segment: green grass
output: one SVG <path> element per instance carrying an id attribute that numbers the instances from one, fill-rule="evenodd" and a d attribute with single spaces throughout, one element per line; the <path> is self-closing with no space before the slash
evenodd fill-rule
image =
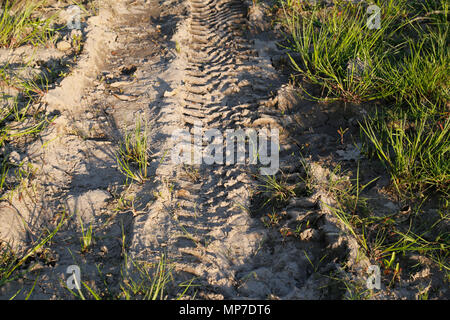
<path id="1" fill-rule="evenodd" d="M 448 25 L 441 25 L 436 31 L 428 31 L 424 30 L 416 31 L 421 35 L 418 39 L 410 38 L 406 38 L 405 49 L 410 53 L 391 57 L 385 60 L 382 66 L 379 75 L 380 79 L 380 85 L 379 90 L 383 92 L 391 91 L 390 97 L 398 105 L 407 104 L 415 114 L 420 115 L 427 112 L 427 108 L 437 105 L 441 108 L 448 102 L 450 95 L 449 87 L 450 77 L 450 58 L 447 40 L 448 36 Z"/>
<path id="2" fill-rule="evenodd" d="M 26 78 L 22 77 L 15 71 L 9 70 L 9 63 L 7 63 L 0 68 L 0 85 L 7 87 L 11 89 L 15 89 L 27 98 L 31 99 L 44 96 L 48 92 L 49 86 L 49 78 L 44 74 L 34 74 L 32 78 Z M 29 64 L 21 66 L 23 69 L 27 68 Z"/>
<path id="3" fill-rule="evenodd" d="M 9 160 L 9 154 L 7 146 L 33 141 L 46 128 L 47 128 L 55 118 L 49 119 L 33 106 L 35 99 L 29 97 L 24 101 L 16 97 L 10 98 L 3 97 L 2 105 L 0 107 L 0 147 L 3 151 L 0 155 L 0 199 L 4 199 L 6 196 L 10 197 L 18 190 L 25 180 L 33 174 L 34 169 L 29 166 L 23 166 L 23 163 L 11 163 Z"/>
<path id="4" fill-rule="evenodd" d="M 256 176 L 262 183 L 257 186 L 260 190 L 256 192 L 262 193 L 267 200 L 262 204 L 263 207 L 270 203 L 277 207 L 285 205 L 289 200 L 291 198 L 296 196 L 295 189 L 297 185 L 291 185 L 281 179 L 274 176 Z"/>
<path id="5" fill-rule="evenodd" d="M 372 113 L 360 126 L 367 153 L 382 160 L 391 175 L 393 184 L 399 196 L 425 198 L 426 193 L 435 192 L 448 196 L 450 181 L 449 132 L 450 58 L 448 40 L 448 2 L 443 0 L 427 1 L 374 1 L 381 9 L 381 29 L 369 29 L 366 25 L 367 20 L 366 5 L 335 1 L 333 7 L 311 6 L 302 1 L 279 1 L 284 12 L 283 21 L 291 50 L 290 59 L 295 73 L 293 77 L 301 87 L 310 82 L 320 93 L 305 89 L 311 98 L 319 100 L 339 100 L 363 103 L 373 100 L 380 102 L 384 107 Z"/>
<path id="6" fill-rule="evenodd" d="M 390 47 L 384 40 L 396 32 L 398 25 L 398 13 L 394 12 L 383 20 L 382 28 L 370 30 L 366 27 L 366 18 L 365 7 L 348 3 L 341 3 L 331 8 L 312 7 L 309 11 L 307 5 L 301 3 L 291 8 L 282 1 L 286 17 L 286 26 L 291 37 L 290 49 L 298 54 L 299 59 L 291 59 L 294 69 L 304 78 L 314 84 L 321 86 L 328 99 L 343 99 L 351 101 L 374 100 L 390 93 L 378 91 L 377 74 L 384 59 L 397 49 Z M 394 11 L 393 5 L 386 10 Z"/>
<path id="7" fill-rule="evenodd" d="M 88 252 L 95 242 L 95 238 L 93 232 L 93 225 L 91 222 L 87 228 L 84 225 L 81 217 L 79 218 L 81 229 L 81 235 L 80 239 L 81 247 L 81 252 L 83 253 Z"/>
<path id="8" fill-rule="evenodd" d="M 46 244 L 49 243 L 60 229 L 66 220 L 66 215 L 63 214 L 59 222 L 53 231 L 48 231 L 47 235 L 43 235 L 40 240 L 35 243 L 29 250 L 20 255 L 16 254 L 5 242 L 0 242 L 0 288 L 8 283 L 24 277 L 34 265 L 29 266 L 25 268 L 28 263 L 29 265 L 29 259 L 42 251 Z M 34 288 L 34 285 L 25 298 L 29 298 Z M 23 289 L 21 289 L 10 299 L 12 299 Z"/>
<path id="9" fill-rule="evenodd" d="M 443 15 L 447 15 L 448 5 L 442 0 L 441 14 L 436 18 L 426 12 L 411 12 L 410 1 L 376 1 L 382 10 L 381 29 L 369 29 L 366 25 L 368 16 L 364 5 L 339 1 L 331 8 L 323 8 L 318 6 L 311 8 L 299 1 L 294 5 L 281 1 L 285 14 L 284 22 L 290 37 L 290 49 L 298 55 L 297 59 L 290 58 L 294 69 L 306 80 L 321 87 L 323 92 L 328 99 L 341 99 L 360 102 L 382 98 L 391 99 L 400 102 L 404 100 L 419 101 L 427 98 L 431 101 L 441 103 L 448 99 L 449 59 L 447 40 L 448 24 L 442 21 Z"/>
<path id="10" fill-rule="evenodd" d="M 370 200 L 362 195 L 364 190 L 372 181 L 364 185 L 360 185 L 358 173 L 356 178 L 349 181 L 339 178 L 329 184 L 329 191 L 335 195 L 337 205 L 331 206 L 326 205 L 358 243 L 364 255 L 374 264 L 378 264 L 382 270 L 389 287 L 394 286 L 398 281 L 403 271 L 405 257 L 410 253 L 418 253 L 426 256 L 437 264 L 435 265 L 448 275 L 450 271 L 449 259 L 450 239 L 449 234 L 441 227 L 447 223 L 450 217 L 448 213 L 448 203 L 443 205 L 438 218 L 431 221 L 422 221 L 421 216 L 425 213 L 420 205 L 413 207 L 406 218 L 404 213 L 398 212 L 385 216 L 376 215 L 370 204 Z M 409 216 L 415 223 L 406 224 L 405 220 Z M 335 175 L 339 177 L 340 173 Z"/>
<path id="11" fill-rule="evenodd" d="M 364 145 L 363 151 L 366 155 L 383 163 L 391 179 L 391 185 L 386 190 L 399 201 L 410 206 L 407 213 L 400 211 L 381 217 L 372 206 L 377 202 L 364 196 L 364 191 L 371 183 L 360 185 L 359 166 L 354 180 L 340 178 L 338 166 L 325 187 L 337 201 L 329 209 L 359 245 L 358 258 L 367 257 L 371 263 L 379 265 L 382 270 L 382 279 L 389 289 L 394 288 L 398 281 L 413 269 L 407 262 L 412 253 L 427 257 L 449 278 L 450 270 L 449 259 L 450 239 L 445 227 L 448 223 L 450 184 L 450 130 L 449 108 L 450 58 L 448 40 L 448 2 L 443 0 L 417 1 L 373 1 L 381 10 L 381 24 L 379 29 L 370 29 L 365 25 L 369 16 L 366 12 L 368 4 L 334 1 L 332 6 L 327 7 L 322 4 L 311 6 L 306 1 L 294 0 L 280 0 L 281 21 L 286 33 L 286 46 L 290 51 L 289 55 L 294 83 L 301 87 L 309 99 L 323 101 L 335 100 L 363 104 L 370 113 L 360 124 L 361 140 Z M 373 297 L 374 292 L 367 290 L 364 283 L 338 275 L 336 280 L 344 284 L 348 297 L 358 299 Z M 418 298 L 429 298 L 428 291 L 419 289 Z M 430 204 L 438 210 L 439 215 L 430 216 Z"/>
<path id="12" fill-rule="evenodd" d="M 167 299 L 165 290 L 168 284 L 173 281 L 173 267 L 167 261 L 165 256 L 161 254 L 159 261 L 155 266 L 146 267 L 145 264 L 133 262 L 133 266 L 138 275 L 137 279 L 133 279 L 133 276 L 128 276 L 126 281 L 121 285 L 121 291 L 120 296 L 127 300 L 138 298 L 144 300 L 162 300 Z M 190 287 L 191 283 L 186 284 L 182 284 L 181 287 L 185 287 L 183 291 L 179 293 L 177 299 L 182 298 Z"/>
<path id="13" fill-rule="evenodd" d="M 120 143 L 119 150 L 116 156 L 119 169 L 127 178 L 140 183 L 143 183 L 148 177 L 149 153 L 149 142 L 148 137 L 149 131 L 148 123 L 139 118 L 136 121 L 134 130 L 125 132 L 123 141 Z"/>
<path id="14" fill-rule="evenodd" d="M 169 299 L 169 295 L 174 295 L 175 300 L 182 299 L 190 289 L 195 288 L 194 278 L 185 282 L 175 284 L 174 274 L 174 265 L 163 252 L 159 257 L 158 263 L 149 263 L 141 261 L 136 261 L 129 257 L 125 246 L 126 238 L 122 224 L 122 256 L 123 260 L 120 269 L 120 277 L 118 287 L 113 290 L 105 280 L 95 288 L 91 286 L 85 281 L 81 281 L 82 287 L 77 290 L 72 290 L 62 283 L 62 284 L 75 298 L 84 300 L 88 299 L 103 300 L 164 300 Z M 98 265 L 97 268 L 101 278 L 103 275 Z"/>
<path id="15" fill-rule="evenodd" d="M 151 265 L 140 262 L 132 261 L 132 271 L 125 270 L 124 266 L 121 271 L 121 280 L 119 285 L 120 289 L 116 291 L 110 289 L 106 283 L 102 284 L 106 287 L 101 289 L 90 287 L 87 282 L 81 281 L 82 288 L 79 290 L 72 290 L 66 287 L 72 294 L 75 298 L 83 300 L 89 299 L 102 300 L 164 300 L 168 299 L 167 290 L 169 285 L 174 282 L 173 273 L 173 265 L 169 264 L 165 255 L 161 255 L 158 263 Z M 177 285 L 180 289 L 174 298 L 178 300 L 183 298 L 189 289 L 194 287 L 191 280 Z"/>
<path id="16" fill-rule="evenodd" d="M 377 114 L 365 120 L 362 125 L 362 129 L 369 142 L 370 151 L 383 162 L 391 174 L 394 187 L 398 194 L 423 198 L 426 193 L 438 192 L 446 197 L 450 197 L 450 121 L 449 117 L 436 121 L 425 113 L 420 120 L 408 121 L 408 115 L 403 111 L 387 114 Z"/>
<path id="17" fill-rule="evenodd" d="M 309 165 L 300 153 L 300 162 L 304 171 L 301 175 L 300 173 L 286 174 L 281 171 L 276 175 L 271 176 L 269 175 L 261 175 L 255 174 L 254 177 L 258 182 L 253 193 L 253 198 L 260 198 L 259 208 L 257 210 L 269 207 L 277 208 L 281 208 L 287 205 L 290 199 L 294 197 L 307 196 L 312 194 L 313 184 L 311 170 Z"/>
<path id="18" fill-rule="evenodd" d="M 0 47 L 14 48 L 24 44 L 32 44 L 33 46 L 44 45 L 53 39 L 55 30 L 52 28 L 53 18 L 41 19 L 36 13 L 46 1 L 38 1 L 28 0 L 21 6 L 17 6 L 17 10 L 12 10 L 19 1 L 11 1 L 7 0 L 1 3 L 2 13 L 0 13 Z"/>

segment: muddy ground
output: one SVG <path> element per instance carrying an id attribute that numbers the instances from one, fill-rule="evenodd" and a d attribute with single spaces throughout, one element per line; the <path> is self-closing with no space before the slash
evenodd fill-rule
<path id="1" fill-rule="evenodd" d="M 22 145 L 11 145 L 9 151 L 36 170 L 23 190 L 0 204 L 0 238 L 20 253 L 37 242 L 44 229 L 53 230 L 65 214 L 69 216 L 53 239 L 21 268 L 33 268 L 22 279 L 8 283 L 0 289 L 0 296 L 6 300 L 23 288 L 16 298 L 24 299 L 37 278 L 31 299 L 75 299 L 74 295 L 65 288 L 67 266 L 80 265 L 82 280 L 107 299 L 119 291 L 125 271 L 133 273 L 133 261 L 156 264 L 163 254 L 173 267 L 174 281 L 167 290 L 167 298 L 175 298 L 179 292 L 178 284 L 192 281 L 194 285 L 186 292 L 185 298 L 208 299 L 342 299 L 350 296 L 345 283 L 364 283 L 371 260 L 362 255 L 357 242 L 330 211 L 335 196 L 324 187 L 334 177 L 336 165 L 340 164 L 345 174 L 354 178 L 358 160 L 361 183 L 380 177 L 367 191 L 379 216 L 400 212 L 403 206 L 383 192 L 390 182 L 380 164 L 366 158 L 355 146 L 359 141 L 358 120 L 363 119 L 370 105 L 360 106 L 337 102 L 317 104 L 301 97 L 302 92 L 290 84 L 286 51 L 276 44 L 285 40 L 277 27 L 273 29 L 267 3 L 254 7 L 250 1 L 227 0 L 209 1 L 196 0 L 102 1 L 98 14 L 87 19 L 82 27 L 83 49 L 76 62 L 71 54 L 54 48 L 42 49 L 37 66 L 72 63 L 71 72 L 52 87 L 42 98 L 40 104 L 46 114 L 57 117 L 36 141 Z M 167 154 L 175 147 L 171 134 L 178 129 L 191 129 L 199 120 L 205 128 L 231 129 L 244 128 L 278 128 L 280 132 L 280 178 L 298 187 L 290 201 L 262 207 L 268 196 L 259 192 L 261 181 L 257 179 L 258 165 L 175 165 Z M 127 129 L 132 129 L 139 117 L 148 120 L 151 158 L 148 181 L 127 185 L 117 165 L 116 153 Z M 377 299 L 415 299 L 424 288 L 431 287 L 430 298 L 448 298 L 445 275 L 424 258 L 418 255 L 410 258 L 422 263 L 413 273 L 404 272 L 396 286 L 387 288 L 384 277 L 382 287 L 371 297 Z M 86 252 L 80 249 L 81 228 L 93 224 L 95 243 Z M 0 58 L 12 53 L 16 58 L 27 53 L 27 49 L 19 48 L 12 52 L 1 52 Z M 133 199 L 132 205 L 120 206 L 120 199 Z M 267 215 L 276 213 L 277 221 L 268 222 Z M 343 138 L 337 132 L 342 128 L 349 128 Z M 297 230 L 296 235 L 284 234 L 282 230 Z"/>

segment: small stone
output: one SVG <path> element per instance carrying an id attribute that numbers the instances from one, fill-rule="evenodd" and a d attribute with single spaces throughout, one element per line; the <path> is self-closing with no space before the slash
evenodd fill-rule
<path id="1" fill-rule="evenodd" d="M 100 250 L 101 254 L 104 255 L 108 254 L 108 249 L 105 245 L 101 247 Z"/>
<path id="2" fill-rule="evenodd" d="M 344 150 L 337 150 L 336 153 L 340 156 L 339 160 L 349 161 L 352 160 L 356 161 L 357 160 L 361 159 L 361 150 L 362 146 L 360 143 L 355 146 L 351 145 L 347 145 L 346 149 Z"/>
<path id="3" fill-rule="evenodd" d="M 282 111 L 287 112 L 285 111 L 290 111 L 296 109 L 302 102 L 302 98 L 300 94 L 294 88 L 286 86 L 287 87 L 282 87 L 278 92 L 277 100 L 276 101 L 278 104 L 278 108 Z"/>
<path id="4" fill-rule="evenodd" d="M 63 41 L 58 42 L 56 46 L 58 50 L 63 51 L 67 51 L 71 49 L 72 48 L 70 42 L 66 41 L 63 40 Z"/>
<path id="5" fill-rule="evenodd" d="M 300 233 L 300 239 L 304 241 L 317 240 L 319 235 L 317 230 L 310 228 L 309 228 Z"/>
<path id="6" fill-rule="evenodd" d="M 176 90 L 168 91 L 167 89 L 164 93 L 164 97 L 172 97 L 176 95 Z"/>
<path id="7" fill-rule="evenodd" d="M 12 151 L 9 155 L 9 162 L 14 165 L 19 165 L 21 161 L 21 157 L 19 153 L 16 151 Z"/>
<path id="8" fill-rule="evenodd" d="M 31 267 L 30 271 L 33 272 L 39 271 L 43 269 L 44 269 L 44 264 L 43 266 L 42 262 L 38 261 L 40 262 L 38 262 L 34 265 Z"/>

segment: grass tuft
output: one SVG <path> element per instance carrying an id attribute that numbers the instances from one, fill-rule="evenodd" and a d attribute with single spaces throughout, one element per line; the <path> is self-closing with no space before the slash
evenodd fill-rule
<path id="1" fill-rule="evenodd" d="M 340 100 L 360 103 L 375 100 L 382 102 L 384 106 L 380 112 L 375 112 L 361 123 L 361 131 L 367 143 L 367 152 L 381 160 L 389 170 L 397 193 L 402 196 L 424 198 L 426 192 L 438 192 L 448 197 L 450 181 L 449 134 L 450 58 L 448 40 L 448 2 L 443 0 L 427 1 L 375 1 L 381 10 L 380 29 L 370 29 L 367 25 L 368 17 L 366 4 L 343 1 L 335 1 L 332 6 L 325 7 L 320 5 L 312 6 L 301 0 L 280 1 L 284 14 L 284 25 L 288 35 L 291 62 L 296 74 L 293 78 L 316 85 L 321 93 L 307 92 L 311 98 L 319 100 Z"/>
<path id="2" fill-rule="evenodd" d="M 132 131 L 128 131 L 125 133 L 124 140 L 120 144 L 119 150 L 116 156 L 119 169 L 127 178 L 142 183 L 148 178 L 148 167 L 149 163 L 148 158 L 149 143 L 148 138 L 149 131 L 148 124 L 146 120 L 142 123 L 143 119 L 138 118 L 135 125 L 135 129 Z"/>
<path id="3" fill-rule="evenodd" d="M 17 6 L 20 1 L 11 1 L 7 0 L 2 2 L 0 17 L 0 47 L 14 48 L 24 44 L 32 44 L 33 46 L 44 45 L 53 39 L 55 32 L 56 31 L 52 28 L 53 18 L 42 19 L 34 13 L 46 2 L 44 1 L 39 1 L 27 0 L 24 4 Z"/>

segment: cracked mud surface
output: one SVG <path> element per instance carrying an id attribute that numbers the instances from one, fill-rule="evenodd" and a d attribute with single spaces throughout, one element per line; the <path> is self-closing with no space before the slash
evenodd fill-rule
<path id="1" fill-rule="evenodd" d="M 332 279 L 322 275 L 339 274 L 341 264 L 353 264 L 362 270 L 368 264 L 357 260 L 357 245 L 346 236 L 325 205 L 333 200 L 320 189 L 307 190 L 304 185 L 289 202 L 280 207 L 280 223 L 292 229 L 300 227 L 299 238 L 283 237 L 279 231 L 264 224 L 261 219 L 271 208 L 261 208 L 262 201 L 255 192 L 259 183 L 255 178 L 258 167 L 245 165 L 175 165 L 167 155 L 175 147 L 170 135 L 177 129 L 192 130 L 195 123 L 201 123 L 204 130 L 211 129 L 280 128 L 280 170 L 292 184 L 301 184 L 307 174 L 299 160 L 302 145 L 310 145 L 312 180 L 323 181 L 330 172 L 313 161 L 322 157 L 337 158 L 329 151 L 339 148 L 335 133 L 342 123 L 355 122 L 358 112 L 340 110 L 298 100 L 288 84 L 288 78 L 273 66 L 272 59 L 283 53 L 276 47 L 277 35 L 263 28 L 257 10 L 249 10 L 249 4 L 238 0 L 179 0 L 159 1 L 107 1 L 98 16 L 90 19 L 84 53 L 73 72 L 44 98 L 48 112 L 56 112 L 57 118 L 40 139 L 21 152 L 21 157 L 38 168 L 31 191 L 1 204 L 0 234 L 19 250 L 27 247 L 45 226 L 55 226 L 65 209 L 71 216 L 49 245 L 49 253 L 44 252 L 35 258 L 37 266 L 30 277 L 0 289 L 0 295 L 6 299 L 23 286 L 30 288 L 37 276 L 38 280 L 32 299 L 64 299 L 73 297 L 63 286 L 67 267 L 74 264 L 81 266 L 82 278 L 94 288 L 101 288 L 105 281 L 112 291 L 118 287 L 123 262 L 123 246 L 132 260 L 154 263 L 164 254 L 173 263 L 176 284 L 195 278 L 196 291 L 188 291 L 187 296 L 203 299 L 338 299 L 344 295 Z M 151 157 L 149 181 L 126 188 L 116 161 L 117 147 L 126 129 L 132 128 L 137 117 L 144 117 L 150 123 Z M 81 222 L 93 224 L 97 242 L 88 253 L 80 253 Z M 116 211 L 118 198 L 125 193 L 136 198 L 133 210 Z M 168 297 L 176 297 L 176 288 L 172 288 Z M 345 147 L 339 155 L 346 161 Z M 294 112 L 293 105 L 301 105 Z"/>

